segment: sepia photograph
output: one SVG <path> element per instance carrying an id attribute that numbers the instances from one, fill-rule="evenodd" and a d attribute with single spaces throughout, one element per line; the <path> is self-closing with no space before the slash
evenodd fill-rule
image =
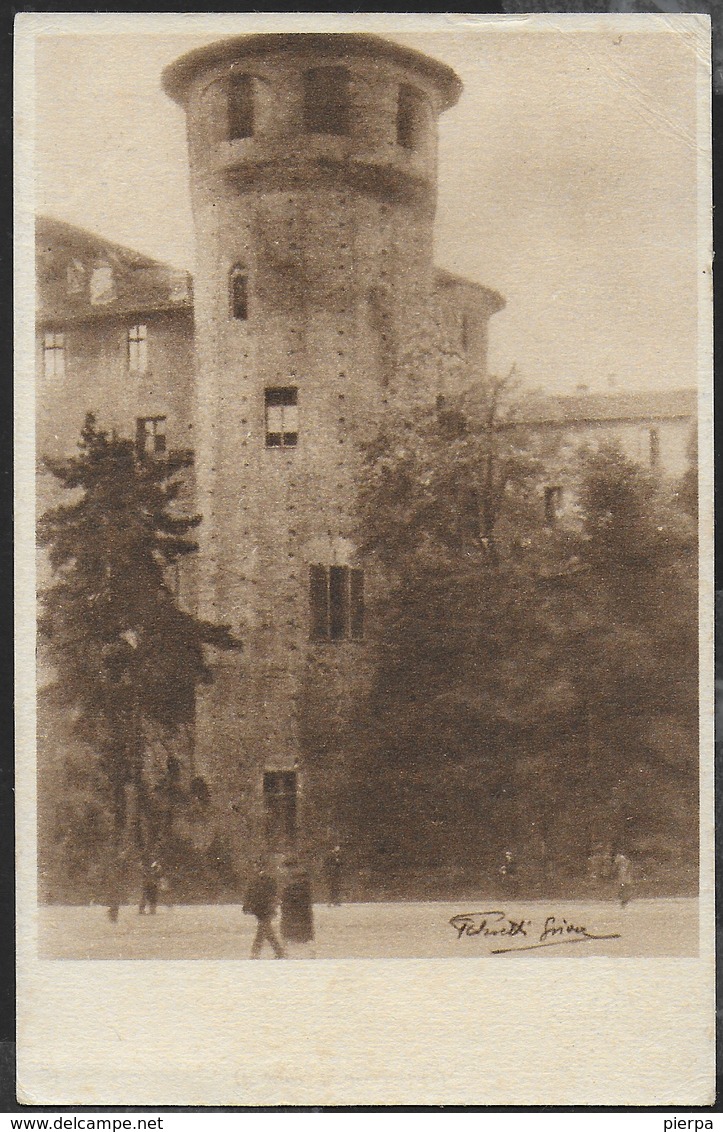
<path id="1" fill-rule="evenodd" d="M 133 17 L 110 29 L 100 17 L 32 17 L 32 123 L 26 215 L 35 351 L 26 368 L 34 426 L 36 649 L 32 826 L 34 948 L 46 976 L 79 959 L 95 981 L 112 961 L 245 961 L 283 962 L 304 973 L 328 960 L 462 960 L 487 972 L 549 958 L 575 960 L 698 959 L 712 929 L 710 801 L 701 812 L 701 782 L 710 772 L 709 640 L 698 619 L 712 585 L 709 119 L 709 22 L 703 16 L 514 17 L 432 25 L 433 17 L 377 17 L 370 31 L 309 17 Z"/>

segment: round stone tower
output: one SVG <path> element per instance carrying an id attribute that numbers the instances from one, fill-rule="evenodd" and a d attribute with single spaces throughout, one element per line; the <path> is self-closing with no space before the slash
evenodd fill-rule
<path id="1" fill-rule="evenodd" d="M 344 834 L 333 828 L 324 793 L 344 767 L 338 741 L 352 691 L 366 680 L 373 629 L 375 581 L 359 558 L 355 527 L 355 488 L 361 436 L 386 409 L 399 355 L 425 324 L 435 283 L 432 243 L 436 193 L 437 118 L 460 97 L 461 82 L 447 66 L 383 39 L 363 34 L 292 34 L 238 37 L 188 53 L 164 71 L 164 88 L 186 111 L 196 241 L 195 308 L 198 377 L 194 440 L 199 510 L 203 517 L 198 560 L 198 614 L 231 625 L 244 642 L 243 654 L 215 658 L 216 678 L 198 704 L 196 759 L 229 814 L 230 827 L 248 851 L 285 851 Z"/>

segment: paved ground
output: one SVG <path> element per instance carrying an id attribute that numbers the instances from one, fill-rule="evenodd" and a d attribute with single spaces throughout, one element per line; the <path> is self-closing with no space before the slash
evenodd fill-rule
<path id="1" fill-rule="evenodd" d="M 526 948 L 521 957 L 613 957 L 692 956 L 698 953 L 698 900 L 685 897 L 635 900 L 625 910 L 610 902 L 562 901 L 502 902 L 498 900 L 450 903 L 383 903 L 349 904 L 333 909 L 319 904 L 314 908 L 316 936 L 312 954 L 300 950 L 296 958 L 401 958 L 490 957 L 498 962 L 515 960 L 515 953 L 491 954 L 499 948 Z M 256 921 L 243 913 L 239 905 L 197 905 L 160 908 L 155 916 L 139 916 L 136 908 L 121 908 L 118 923 L 111 924 L 103 907 L 46 906 L 39 910 L 39 947 L 41 958 L 84 959 L 243 959 L 249 956 Z M 451 917 L 475 913 L 467 918 L 450 925 Z M 617 937 L 603 940 L 587 938 L 584 934 Z M 262 956 L 272 957 L 267 945 Z"/>

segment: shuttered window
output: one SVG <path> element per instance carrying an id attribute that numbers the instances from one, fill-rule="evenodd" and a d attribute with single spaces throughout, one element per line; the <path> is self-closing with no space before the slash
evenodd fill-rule
<path id="1" fill-rule="evenodd" d="M 364 582 L 362 570 L 343 566 L 327 566 L 315 565 L 310 567 L 310 634 L 312 639 L 337 641 L 348 639 L 362 639 L 364 630 Z"/>
<path id="2" fill-rule="evenodd" d="M 350 574 L 350 634 L 353 639 L 362 639 L 364 630 L 364 575 L 362 569 L 351 569 Z"/>

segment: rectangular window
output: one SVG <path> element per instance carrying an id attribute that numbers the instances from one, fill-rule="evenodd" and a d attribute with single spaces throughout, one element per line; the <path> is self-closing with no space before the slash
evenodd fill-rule
<path id="1" fill-rule="evenodd" d="M 231 274 L 231 306 L 233 319 L 244 321 L 248 319 L 248 282 L 246 274 L 241 270 L 235 268 Z"/>
<path id="2" fill-rule="evenodd" d="M 550 526 L 554 526 L 562 505 L 562 488 L 558 486 L 545 487 L 544 496 L 544 520 L 546 525 Z"/>
<path id="3" fill-rule="evenodd" d="M 137 418 L 136 427 L 136 450 L 139 458 L 162 455 L 166 452 L 166 416 Z"/>
<path id="4" fill-rule="evenodd" d="M 63 332 L 53 331 L 47 331 L 44 335 L 44 374 L 46 378 L 58 379 L 65 376 L 65 336 Z"/>
<path id="5" fill-rule="evenodd" d="M 349 75 L 344 67 L 323 67 L 308 70 L 304 74 L 304 127 L 307 132 L 320 134 L 345 135 L 349 132 Z"/>
<path id="6" fill-rule="evenodd" d="M 296 387 L 286 387 L 282 388 L 267 388 L 265 391 L 266 447 L 296 447 L 298 440 L 298 409 L 297 405 L 298 391 Z"/>
<path id="7" fill-rule="evenodd" d="M 266 845 L 268 850 L 274 852 L 285 852 L 293 847 L 296 839 L 297 817 L 297 775 L 295 771 L 265 771 L 263 775 L 263 791 Z"/>
<path id="8" fill-rule="evenodd" d="M 403 85 L 399 87 L 397 107 L 397 145 L 409 149 L 416 148 L 419 140 L 421 121 L 421 101 L 419 93 L 412 87 L 407 85 Z"/>
<path id="9" fill-rule="evenodd" d="M 73 294 L 81 293 L 85 288 L 86 272 L 83 263 L 74 258 L 68 263 L 66 268 L 67 288 L 68 293 Z"/>
<path id="10" fill-rule="evenodd" d="M 310 591 L 311 639 L 326 639 L 329 634 L 329 607 L 328 576 L 327 567 L 312 565 L 310 569 Z"/>
<path id="11" fill-rule="evenodd" d="M 327 640 L 362 639 L 364 630 L 364 579 L 362 570 L 345 566 L 315 566 L 310 567 L 310 592 L 311 638 L 317 640 Z"/>
<path id="12" fill-rule="evenodd" d="M 253 136 L 254 130 L 254 93 L 252 77 L 246 74 L 231 74 L 229 81 L 228 100 L 228 134 L 229 140 L 241 139 Z"/>
<path id="13" fill-rule="evenodd" d="M 649 430 L 649 460 L 651 469 L 655 470 L 660 466 L 660 437 L 658 429 L 653 428 Z"/>
<path id="14" fill-rule="evenodd" d="M 130 327 L 128 331 L 128 361 L 129 373 L 137 375 L 144 375 L 147 371 L 147 327 L 143 324 L 137 324 Z"/>

